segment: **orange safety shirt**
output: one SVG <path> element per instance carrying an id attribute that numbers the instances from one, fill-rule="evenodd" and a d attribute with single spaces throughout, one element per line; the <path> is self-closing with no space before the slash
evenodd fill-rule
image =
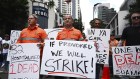
<path id="1" fill-rule="evenodd" d="M 71 29 L 67 29 L 65 28 L 61 31 L 59 32 L 56 39 L 59 40 L 73 40 L 80 41 L 84 40 L 84 39 L 81 32 L 73 27 Z"/>
<path id="2" fill-rule="evenodd" d="M 29 25 L 28 28 L 23 29 L 21 33 L 20 32 L 20 37 L 18 38 L 17 43 L 42 43 L 40 44 L 44 43 L 44 39 L 48 38 L 47 37 L 47 35 L 45 31 L 37 26 L 36 26 L 32 29 L 29 28 Z M 42 59 L 43 48 L 43 44 L 40 49 L 40 58 Z"/>
<path id="3" fill-rule="evenodd" d="M 116 47 L 118 44 L 119 43 L 118 40 L 114 39 L 115 40 L 110 40 L 110 44 L 108 45 L 110 45 L 109 52 L 110 50 L 109 55 L 112 55 L 112 47 Z"/>
<path id="4" fill-rule="evenodd" d="M 21 31 L 20 36 L 18 40 L 17 39 L 17 43 L 43 43 L 43 40 L 47 38 L 47 35 L 45 31 L 37 26 L 34 27 L 36 28 L 30 29 L 29 27 L 22 30 L 22 33 Z"/>

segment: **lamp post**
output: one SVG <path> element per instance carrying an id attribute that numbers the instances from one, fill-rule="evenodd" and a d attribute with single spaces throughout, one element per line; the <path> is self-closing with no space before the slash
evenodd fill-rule
<path id="1" fill-rule="evenodd" d="M 96 3 L 95 5 L 94 3 L 93 12 L 93 19 L 95 15 L 96 6 L 100 5 L 98 4 L 103 4 L 101 3 Z"/>

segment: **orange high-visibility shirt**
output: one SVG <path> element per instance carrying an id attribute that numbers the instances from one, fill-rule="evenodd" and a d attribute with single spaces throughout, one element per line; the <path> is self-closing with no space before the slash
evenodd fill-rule
<path id="1" fill-rule="evenodd" d="M 109 46 L 110 45 L 109 51 L 109 55 L 112 55 L 112 47 L 116 47 L 118 44 L 119 43 L 118 40 L 114 39 L 115 40 L 110 40 Z"/>
<path id="2" fill-rule="evenodd" d="M 74 28 L 68 29 L 64 28 L 63 30 L 59 32 L 56 39 L 59 40 L 73 40 L 80 41 L 84 40 L 84 39 L 81 32 L 73 27 Z"/>
<path id="3" fill-rule="evenodd" d="M 43 40 L 47 38 L 47 35 L 45 31 L 37 26 L 33 29 L 27 28 L 23 29 L 21 33 L 20 32 L 20 36 L 18 40 L 17 39 L 17 43 L 42 43 L 45 41 Z"/>
<path id="4" fill-rule="evenodd" d="M 47 37 L 47 35 L 45 31 L 37 26 L 35 27 L 33 28 L 35 29 L 30 29 L 29 27 L 22 30 L 21 34 L 20 32 L 20 37 L 18 38 L 17 43 L 39 43 L 43 44 L 44 43 L 44 39 L 48 38 Z M 42 59 L 43 47 L 43 45 L 40 49 L 40 59 Z"/>

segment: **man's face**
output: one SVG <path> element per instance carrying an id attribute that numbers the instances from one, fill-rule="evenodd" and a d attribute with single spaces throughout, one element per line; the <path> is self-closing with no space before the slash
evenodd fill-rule
<path id="1" fill-rule="evenodd" d="M 67 26 L 72 26 L 73 22 L 73 20 L 71 16 L 70 15 L 66 15 L 66 17 L 65 15 L 63 19 L 64 21 L 64 25 Z"/>
<path id="2" fill-rule="evenodd" d="M 37 21 L 37 20 L 34 16 L 30 15 L 28 18 L 28 24 L 31 25 L 36 25 Z"/>
<path id="3" fill-rule="evenodd" d="M 5 36 L 5 38 L 4 36 L 5 40 L 9 40 L 9 36 Z"/>
<path id="4" fill-rule="evenodd" d="M 131 17 L 132 23 L 134 25 L 140 25 L 140 13 L 133 13 Z"/>
<path id="5" fill-rule="evenodd" d="M 95 20 L 94 24 L 95 28 L 100 28 L 100 24 L 101 24 L 99 20 Z"/>
<path id="6" fill-rule="evenodd" d="M 114 40 L 115 38 L 115 36 L 111 35 L 110 38 L 110 40 Z"/>

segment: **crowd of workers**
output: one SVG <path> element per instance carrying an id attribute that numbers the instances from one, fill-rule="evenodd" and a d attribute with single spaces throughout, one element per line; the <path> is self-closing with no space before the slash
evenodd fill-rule
<path id="1" fill-rule="evenodd" d="M 140 12 L 135 12 L 131 14 L 131 22 L 130 26 L 129 26 L 124 29 L 121 37 L 120 40 L 116 40 L 114 34 L 112 34 L 110 35 L 109 46 L 110 44 L 109 53 L 109 60 L 110 74 L 113 75 L 113 68 L 112 53 L 111 48 L 114 46 L 129 46 L 140 45 L 140 35 L 139 37 L 140 31 Z M 48 38 L 48 37 L 45 31 L 42 29 L 40 27 L 37 23 L 37 19 L 38 19 L 36 15 L 34 14 L 30 15 L 29 14 L 28 21 L 28 27 L 22 30 L 18 40 L 17 39 L 17 43 L 40 43 L 39 48 L 40 46 L 40 58 L 42 58 L 42 53 L 44 44 L 44 40 Z M 56 38 L 58 40 L 67 40 L 82 41 L 86 41 L 86 37 L 85 39 L 82 34 L 79 30 L 74 28 L 73 23 L 74 22 L 72 16 L 70 15 L 65 15 L 63 18 L 64 23 L 63 28 L 63 30 L 59 32 Z M 0 38 L 0 50 L 1 48 L 0 55 L 0 66 L 1 68 L 4 67 L 4 69 L 8 71 L 8 62 L 6 61 L 8 52 L 9 44 L 10 46 L 9 36 L 7 33 L 4 38 L 5 39 Z M 100 19 L 96 18 L 89 22 L 91 26 L 91 28 L 99 29 L 102 28 L 101 25 L 102 21 Z M 102 64 L 96 64 L 96 79 L 100 79 L 100 72 L 103 68 L 104 65 Z M 55 79 L 66 79 L 66 77 L 64 77 L 56 76 Z M 119 78 L 125 79 L 129 79 L 129 77 L 123 76 L 122 76 Z M 75 79 L 77 78 L 71 77 L 68 79 Z M 40 76 L 40 79 L 43 77 L 41 76 Z"/>

